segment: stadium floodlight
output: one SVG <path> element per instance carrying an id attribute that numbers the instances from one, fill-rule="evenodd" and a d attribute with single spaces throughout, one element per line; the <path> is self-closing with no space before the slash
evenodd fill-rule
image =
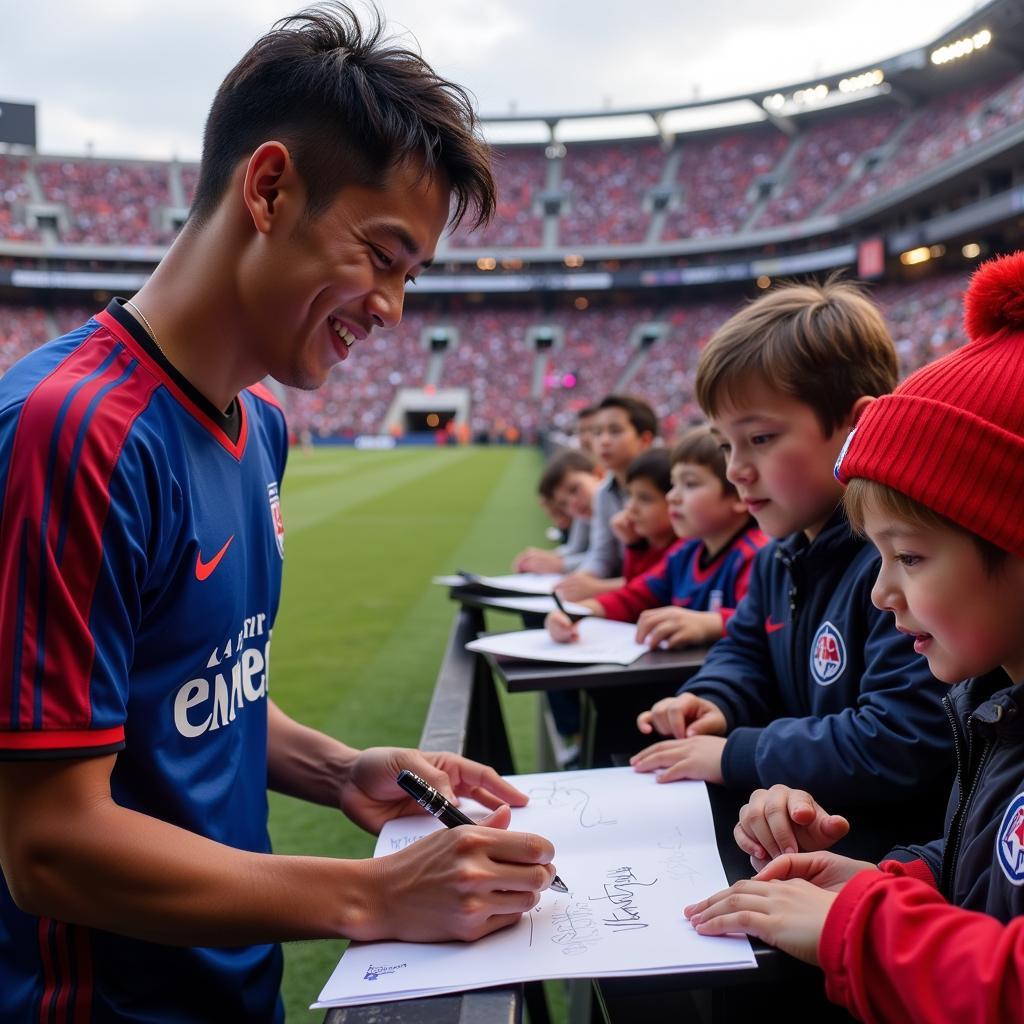
<path id="1" fill-rule="evenodd" d="M 838 86 L 839 90 L 844 93 L 852 93 L 879 86 L 885 81 L 885 73 L 880 69 L 876 69 L 857 75 L 841 79 Z"/>
<path id="2" fill-rule="evenodd" d="M 793 102 L 799 105 L 807 106 L 823 102 L 828 96 L 830 91 L 828 85 L 822 82 L 815 86 L 797 90 L 793 94 L 792 98 Z"/>
<path id="3" fill-rule="evenodd" d="M 992 42 L 993 34 L 988 28 L 979 31 L 971 36 L 962 38 L 951 43 L 939 47 L 931 53 L 930 58 L 931 62 L 936 65 L 945 64 L 960 59 L 987 47 Z"/>
<path id="4" fill-rule="evenodd" d="M 497 260 L 493 257 L 481 257 L 477 259 L 476 264 L 478 269 L 484 271 L 492 271 L 496 269 L 497 265 Z"/>
<path id="5" fill-rule="evenodd" d="M 921 246 L 901 253 L 900 258 L 900 262 L 906 266 L 911 266 L 927 262 L 933 258 L 933 254 L 930 248 L 926 246 Z"/>
<path id="6" fill-rule="evenodd" d="M 965 243 L 960 251 L 965 259 L 974 259 L 981 255 L 981 247 L 979 243 Z"/>
<path id="7" fill-rule="evenodd" d="M 786 104 L 786 97 L 781 93 L 775 93 L 764 98 L 761 105 L 767 110 L 778 111 L 784 108 Z"/>

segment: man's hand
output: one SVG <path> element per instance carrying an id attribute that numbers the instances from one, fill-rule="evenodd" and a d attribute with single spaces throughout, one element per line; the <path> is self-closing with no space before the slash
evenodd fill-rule
<path id="1" fill-rule="evenodd" d="M 761 871 L 769 862 L 783 854 L 827 849 L 849 832 L 849 822 L 842 816 L 829 814 L 806 792 L 778 784 L 768 789 L 756 789 L 742 809 L 733 833 L 738 846 L 748 854 L 755 869 Z"/>
<path id="2" fill-rule="evenodd" d="M 353 938 L 368 940 L 389 938 L 407 941 L 473 940 L 516 922 L 539 903 L 540 896 L 554 878 L 553 847 L 546 839 L 533 834 L 508 832 L 509 810 L 504 806 L 491 813 L 479 826 L 462 826 L 431 833 L 402 851 L 366 862 L 368 899 L 362 925 L 350 930 Z"/>
<path id="3" fill-rule="evenodd" d="M 712 702 L 692 694 L 683 694 L 678 696 L 660 700 L 648 711 L 641 713 L 637 719 L 637 727 L 641 733 L 650 734 L 655 731 L 663 735 L 681 738 L 702 735 L 726 735 L 727 725 L 724 713 Z"/>
<path id="4" fill-rule="evenodd" d="M 556 610 L 547 614 L 545 621 L 545 627 L 550 635 L 556 642 L 563 643 L 577 642 L 579 638 L 579 632 L 576 624 L 563 612 Z"/>
<path id="5" fill-rule="evenodd" d="M 646 643 L 654 649 L 663 644 L 669 648 L 678 648 L 687 646 L 713 643 L 723 635 L 723 624 L 721 615 L 716 612 L 700 612 L 688 609 L 669 606 L 642 611 L 638 620 L 636 639 L 638 643 Z"/>
<path id="6" fill-rule="evenodd" d="M 636 772 L 646 773 L 654 771 L 659 772 L 656 780 L 660 783 L 667 783 L 685 779 L 692 779 L 719 784 L 723 783 L 721 763 L 726 740 L 716 736 L 696 736 L 692 738 L 668 740 L 653 744 L 631 758 L 630 763 Z"/>
<path id="7" fill-rule="evenodd" d="M 632 518 L 624 508 L 609 518 L 609 527 L 614 536 L 626 547 L 637 543 L 642 539 L 635 529 Z"/>
<path id="8" fill-rule="evenodd" d="M 810 964 L 818 964 L 818 945 L 827 915 L 836 897 L 836 892 L 821 888 L 802 878 L 795 878 L 784 881 L 763 881 L 757 878 L 739 882 L 727 889 L 684 909 L 684 914 L 701 935 L 720 935 L 730 933 L 743 933 L 754 936 Z"/>
<path id="9" fill-rule="evenodd" d="M 561 573 L 564 568 L 563 558 L 558 552 L 539 548 L 530 547 L 517 555 L 513 563 L 514 571 L 518 573 Z"/>
<path id="10" fill-rule="evenodd" d="M 421 808 L 397 785 L 396 778 L 401 770 L 406 769 L 418 775 L 451 801 L 461 796 L 471 797 L 488 808 L 495 809 L 506 803 L 515 806 L 524 806 L 529 798 L 505 780 L 489 767 L 448 752 L 428 753 L 405 748 L 375 747 L 359 752 L 342 784 L 340 806 L 347 816 L 366 830 L 376 834 L 386 821 L 399 816 L 421 812 Z"/>

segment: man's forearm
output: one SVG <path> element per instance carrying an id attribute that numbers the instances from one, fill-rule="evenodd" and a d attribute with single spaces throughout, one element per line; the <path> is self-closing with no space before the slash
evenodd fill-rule
<path id="1" fill-rule="evenodd" d="M 228 847 L 151 817 L 123 808 L 111 801 L 70 814 L 64 828 L 49 841 L 37 837 L 19 863 L 32 866 L 13 870 L 9 878 L 14 897 L 31 913 L 154 942 L 176 945 L 228 946 L 307 938 L 360 935 L 368 919 L 366 862 L 252 853 Z"/>
<path id="2" fill-rule="evenodd" d="M 286 714 L 271 700 L 268 704 L 268 787 L 278 792 L 314 803 L 339 808 L 341 789 L 348 776 L 359 751 L 323 733 L 298 723 Z"/>

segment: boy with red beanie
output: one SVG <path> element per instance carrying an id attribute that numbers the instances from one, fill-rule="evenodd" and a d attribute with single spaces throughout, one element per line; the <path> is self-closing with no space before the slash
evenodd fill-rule
<path id="1" fill-rule="evenodd" d="M 772 859 L 756 877 L 684 910 L 702 934 L 746 931 L 824 969 L 828 995 L 861 1020 L 969 1024 L 1020 1019 L 1024 996 L 1024 522 L 1019 511 L 1024 492 L 1024 252 L 986 264 L 974 277 L 965 300 L 968 345 L 911 376 L 900 388 L 866 408 L 838 458 L 836 476 L 850 485 L 845 498 L 850 520 L 877 545 L 883 560 L 871 597 L 879 608 L 893 612 L 897 629 L 911 636 L 936 678 L 955 685 L 942 700 L 953 731 L 959 766 L 942 840 L 895 850 L 879 867 L 822 851 L 787 854 Z M 837 823 L 807 794 L 778 787 L 755 794 L 736 827 L 737 840 L 756 862 L 766 861 L 794 837 L 806 851 L 826 847 Z"/>

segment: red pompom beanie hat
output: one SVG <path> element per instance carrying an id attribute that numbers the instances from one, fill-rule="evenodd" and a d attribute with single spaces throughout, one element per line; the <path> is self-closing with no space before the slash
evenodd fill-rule
<path id="1" fill-rule="evenodd" d="M 914 373 L 890 395 L 882 396 L 867 407 L 848 438 L 835 466 L 835 475 L 843 484 L 859 477 L 887 485 L 1013 555 L 1024 559 L 1024 251 L 984 263 L 974 274 L 966 294 L 964 322 L 969 341 L 958 350 Z"/>

